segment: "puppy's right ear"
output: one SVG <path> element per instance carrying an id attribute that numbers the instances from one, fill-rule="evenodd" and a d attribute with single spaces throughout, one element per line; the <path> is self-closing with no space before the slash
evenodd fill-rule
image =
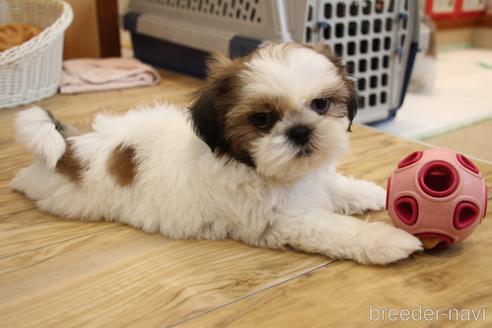
<path id="1" fill-rule="evenodd" d="M 345 67 L 342 63 L 341 58 L 333 53 L 331 49 L 327 44 L 319 43 L 313 46 L 316 51 L 324 56 L 334 64 L 337 68 L 338 72 L 345 84 L 347 88 L 349 95 L 345 103 L 347 110 L 348 114 L 349 124 L 347 131 L 351 132 L 352 123 L 357 113 L 359 97 L 353 81 L 349 79 L 348 74 Z"/>
<path id="2" fill-rule="evenodd" d="M 208 64 L 208 77 L 203 87 L 198 90 L 195 94 L 194 100 L 190 108 L 190 116 L 195 133 L 209 146 L 212 151 L 217 150 L 221 152 L 227 150 L 227 143 L 225 139 L 224 125 L 225 115 L 228 104 L 227 95 L 232 76 L 227 73 L 227 68 L 231 61 L 226 57 L 222 55 L 214 54 Z"/>

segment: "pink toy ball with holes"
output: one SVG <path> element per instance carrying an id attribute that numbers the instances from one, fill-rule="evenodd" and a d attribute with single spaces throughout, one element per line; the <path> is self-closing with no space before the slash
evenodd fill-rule
<path id="1" fill-rule="evenodd" d="M 481 222 L 487 213 L 487 186 L 478 168 L 466 157 L 449 150 L 437 149 L 430 149 L 423 151 L 417 151 L 408 155 L 399 162 L 397 167 L 387 182 L 386 207 L 394 225 L 418 237 L 426 249 L 430 249 L 440 245 L 449 245 L 460 242 L 469 236 Z"/>

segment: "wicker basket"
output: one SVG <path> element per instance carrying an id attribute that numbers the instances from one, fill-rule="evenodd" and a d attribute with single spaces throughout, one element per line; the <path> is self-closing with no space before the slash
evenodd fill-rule
<path id="1" fill-rule="evenodd" d="M 71 22 L 73 17 L 72 9 L 66 2 L 59 0 L 0 0 L 0 24 L 14 23 L 29 23 L 44 30 L 37 36 L 28 41 L 0 53 L 0 108 L 24 104 L 50 96 L 56 93 L 60 82 L 62 67 L 63 43 L 64 32 Z"/>

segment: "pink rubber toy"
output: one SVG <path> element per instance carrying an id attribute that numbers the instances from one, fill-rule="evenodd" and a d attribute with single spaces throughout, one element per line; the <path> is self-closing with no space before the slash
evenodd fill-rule
<path id="1" fill-rule="evenodd" d="M 459 242 L 468 237 L 481 222 L 487 211 L 487 186 L 477 167 L 466 157 L 451 151 L 439 149 L 430 149 L 412 153 L 401 160 L 387 183 L 387 190 L 386 207 L 394 225 L 416 236 L 421 239 L 426 249 L 432 248 L 439 244 L 448 245 Z"/>

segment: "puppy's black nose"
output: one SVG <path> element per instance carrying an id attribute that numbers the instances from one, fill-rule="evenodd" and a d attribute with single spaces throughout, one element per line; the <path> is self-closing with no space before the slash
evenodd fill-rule
<path id="1" fill-rule="evenodd" d="M 309 142 L 310 137 L 311 133 L 311 128 L 308 127 L 303 125 L 299 125 L 293 127 L 288 130 L 287 134 L 290 140 L 295 144 L 299 146 L 305 145 L 305 144 Z"/>

